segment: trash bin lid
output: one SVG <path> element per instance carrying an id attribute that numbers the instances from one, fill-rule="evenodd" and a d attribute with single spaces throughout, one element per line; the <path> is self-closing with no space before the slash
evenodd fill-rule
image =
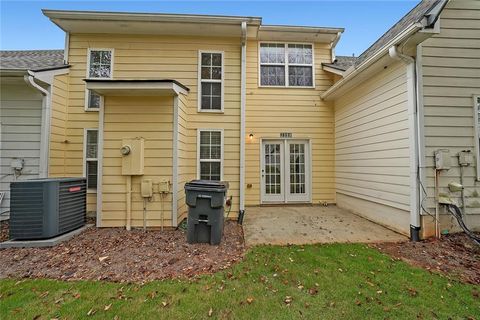
<path id="1" fill-rule="evenodd" d="M 191 181 L 186 183 L 185 185 L 185 189 L 188 190 L 198 190 L 200 189 L 206 191 L 213 191 L 224 192 L 229 188 L 229 184 L 227 181 L 223 181 L 201 180 L 193 180 Z"/>

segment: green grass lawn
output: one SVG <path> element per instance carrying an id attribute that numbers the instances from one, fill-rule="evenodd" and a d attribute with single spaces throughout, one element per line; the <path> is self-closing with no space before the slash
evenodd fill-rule
<path id="1" fill-rule="evenodd" d="M 480 288 L 451 280 L 391 259 L 375 250 L 360 244 L 335 244 L 285 247 L 267 246 L 250 249 L 244 261 L 229 270 L 195 280 L 175 280 L 151 282 L 145 285 L 98 282 L 65 282 L 50 280 L 1 280 L 0 285 L 0 319 L 77 319 L 81 318 L 116 319 L 194 319 L 209 318 L 232 319 L 411 319 L 480 319 Z"/>

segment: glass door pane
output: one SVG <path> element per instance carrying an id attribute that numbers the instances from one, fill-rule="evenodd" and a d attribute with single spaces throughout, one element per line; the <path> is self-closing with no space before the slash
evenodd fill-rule
<path id="1" fill-rule="evenodd" d="M 286 159 L 287 162 L 286 171 L 286 202 L 308 202 L 310 197 L 310 191 L 309 180 L 310 176 L 309 157 L 309 148 L 308 142 L 291 140 L 287 142 L 286 148 L 288 153 Z"/>
<path id="2" fill-rule="evenodd" d="M 268 141 L 263 143 L 262 149 L 263 157 L 262 180 L 263 186 L 263 201 L 284 201 L 284 195 L 283 162 L 283 143 L 279 142 Z"/>

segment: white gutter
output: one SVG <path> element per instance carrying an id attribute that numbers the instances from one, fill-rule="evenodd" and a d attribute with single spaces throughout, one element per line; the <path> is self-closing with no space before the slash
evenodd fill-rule
<path id="1" fill-rule="evenodd" d="M 245 208 L 245 141 L 245 135 L 246 127 L 245 129 L 246 115 L 246 50 L 247 24 L 245 20 L 241 24 L 242 37 L 241 48 L 241 88 L 240 105 L 241 109 L 240 120 L 240 166 L 239 207 L 240 214 L 243 215 Z"/>
<path id="2" fill-rule="evenodd" d="M 331 46 L 331 56 L 332 64 L 335 61 L 336 57 L 335 52 L 335 48 L 340 39 L 342 32 L 338 32 L 336 38 L 332 41 Z"/>
<path id="3" fill-rule="evenodd" d="M 69 50 L 70 38 L 70 34 L 69 32 L 65 32 L 65 37 L 64 54 L 64 64 L 68 64 Z"/>
<path id="4" fill-rule="evenodd" d="M 424 26 L 420 23 L 414 23 L 403 32 L 390 41 L 379 50 L 372 56 L 363 62 L 356 68 L 352 71 L 344 76 L 345 77 L 336 83 L 321 95 L 321 99 L 325 100 L 331 95 L 341 88 L 347 83 L 378 60 L 387 53 L 390 47 L 400 42 L 409 37 L 415 33 Z"/>
<path id="5" fill-rule="evenodd" d="M 49 144 L 51 115 L 51 96 L 50 91 L 42 87 L 35 82 L 35 75 L 32 71 L 28 70 L 27 73 L 24 77 L 25 81 L 31 86 L 39 91 L 43 95 L 42 102 L 41 134 L 40 145 L 40 150 L 39 177 L 44 178 L 48 177 Z"/>
<path id="6" fill-rule="evenodd" d="M 421 226 L 420 216 L 419 187 L 418 171 L 419 157 L 419 143 L 418 138 L 419 138 L 417 118 L 417 89 L 416 66 L 416 60 L 410 56 L 399 53 L 397 46 L 393 46 L 389 48 L 389 54 L 391 58 L 404 62 L 406 64 L 407 90 L 407 101 L 409 137 L 410 162 L 410 171 L 409 175 L 410 181 L 410 236 L 412 241 L 420 241 L 419 233 Z"/>

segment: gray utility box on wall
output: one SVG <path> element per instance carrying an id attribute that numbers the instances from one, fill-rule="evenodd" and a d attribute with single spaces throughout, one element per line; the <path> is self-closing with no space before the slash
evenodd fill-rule
<path id="1" fill-rule="evenodd" d="M 9 230 L 10 234 L 10 239 L 19 240 L 30 240 L 51 238 L 68 232 L 84 226 L 86 222 L 86 182 L 85 178 L 51 178 L 49 179 L 36 179 L 12 182 L 10 187 L 11 193 L 10 216 Z"/>
<path id="2" fill-rule="evenodd" d="M 187 243 L 209 243 L 213 245 L 220 244 L 223 232 L 224 220 L 224 205 L 226 193 L 228 189 L 228 183 L 224 182 L 201 180 L 194 180 L 185 184 L 186 199 L 186 203 L 188 207 L 187 230 Z"/>

